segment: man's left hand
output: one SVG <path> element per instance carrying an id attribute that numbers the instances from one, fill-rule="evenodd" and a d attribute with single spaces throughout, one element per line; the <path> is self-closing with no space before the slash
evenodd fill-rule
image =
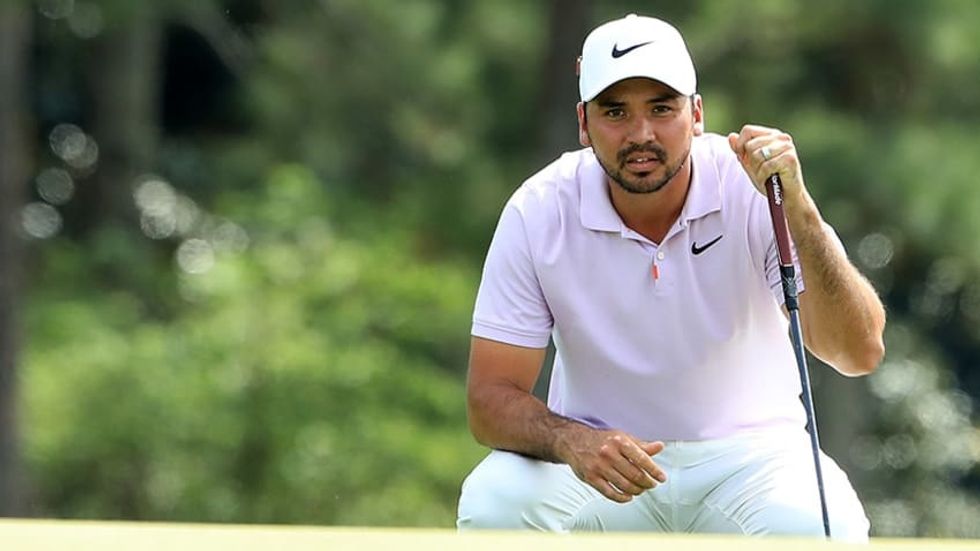
<path id="1" fill-rule="evenodd" d="M 784 199 L 791 204 L 796 203 L 805 192 L 799 158 L 791 136 L 781 130 L 755 125 L 744 125 L 739 133 L 729 133 L 728 138 L 729 144 L 737 156 L 744 169 L 760 193 L 765 194 L 765 182 L 773 173 L 778 173 L 783 186 Z"/>

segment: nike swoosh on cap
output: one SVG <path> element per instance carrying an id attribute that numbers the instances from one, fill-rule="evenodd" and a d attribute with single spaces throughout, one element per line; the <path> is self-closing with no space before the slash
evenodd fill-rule
<path id="1" fill-rule="evenodd" d="M 611 54 L 613 58 L 618 58 L 636 49 L 649 44 L 653 42 L 652 39 L 651 41 L 643 42 L 626 48 L 620 51 L 615 43 Z"/>
<path id="2" fill-rule="evenodd" d="M 717 237 L 700 247 L 699 248 L 696 241 L 692 243 L 691 252 L 695 255 L 699 255 L 719 241 L 724 235 L 717 236 Z"/>

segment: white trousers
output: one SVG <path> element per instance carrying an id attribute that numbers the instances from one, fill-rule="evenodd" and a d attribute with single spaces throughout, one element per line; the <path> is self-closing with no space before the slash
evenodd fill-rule
<path id="1" fill-rule="evenodd" d="M 622 505 L 611 501 L 576 477 L 568 465 L 548 463 L 510 452 L 494 450 L 465 478 L 459 503 L 457 529 L 531 529 L 560 532 L 577 531 L 629 531 L 805 535 L 822 537 L 824 532 L 816 477 L 808 434 L 801 430 L 745 434 L 723 439 L 704 441 L 670 441 L 654 459 L 667 475 L 668 481 Z M 821 463 L 833 540 L 856 542 L 867 542 L 870 524 L 846 475 L 833 460 L 821 453 Z"/>

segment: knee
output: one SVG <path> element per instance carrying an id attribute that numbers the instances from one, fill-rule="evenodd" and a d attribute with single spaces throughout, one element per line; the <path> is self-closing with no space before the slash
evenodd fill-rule
<path id="1" fill-rule="evenodd" d="M 790 506 L 772 506 L 765 509 L 764 514 L 758 519 L 760 526 L 755 526 L 749 533 L 755 532 L 762 535 L 810 536 L 819 537 L 824 535 L 822 517 L 819 511 L 815 512 L 809 509 Z"/>
<path id="2" fill-rule="evenodd" d="M 457 528 L 461 530 L 474 529 L 514 529 L 527 528 L 522 519 L 524 511 L 528 508 L 530 499 L 526 488 L 522 488 L 523 484 L 515 483 L 512 473 L 507 473 L 498 460 L 491 455 L 478 465 L 463 482 L 458 508 Z"/>
<path id="3" fill-rule="evenodd" d="M 781 507 L 777 506 L 768 508 L 762 516 L 762 527 L 757 526 L 755 532 L 770 535 L 786 535 L 824 537 L 825 532 L 822 514 L 819 510 L 815 511 L 811 508 L 787 506 Z M 833 541 L 852 543 L 868 543 L 870 524 L 862 512 L 836 510 L 830 509 L 830 534 Z"/>
<path id="4" fill-rule="evenodd" d="M 856 510 L 852 509 L 845 514 L 836 515 L 831 511 L 831 539 L 835 541 L 851 543 L 869 543 L 870 523 L 863 510 L 859 505 Z"/>
<path id="5" fill-rule="evenodd" d="M 869 539 L 870 524 L 863 515 L 855 517 L 846 517 L 842 515 L 831 515 L 830 522 L 830 539 L 835 542 L 850 543 L 867 543 Z M 775 533 L 790 535 L 800 535 L 820 537 L 825 537 L 825 531 L 822 515 L 813 516 L 801 512 L 795 519 L 779 527 Z"/>
<path id="6" fill-rule="evenodd" d="M 562 530 L 563 517 L 560 513 L 558 504 L 546 505 L 555 494 L 562 494 L 561 487 L 567 483 L 567 477 L 560 466 L 532 459 L 511 452 L 494 451 L 470 473 L 463 483 L 458 506 L 457 528 L 461 530 L 478 529 L 517 529 Z"/>

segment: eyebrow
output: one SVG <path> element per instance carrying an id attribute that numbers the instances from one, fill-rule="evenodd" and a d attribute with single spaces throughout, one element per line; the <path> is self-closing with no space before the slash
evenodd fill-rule
<path id="1" fill-rule="evenodd" d="M 674 100 L 683 97 L 682 95 L 674 93 L 665 93 L 649 99 L 644 103 L 657 103 Z M 597 105 L 604 108 L 621 107 L 625 105 L 625 102 L 614 98 L 607 99 L 596 100 Z"/>

